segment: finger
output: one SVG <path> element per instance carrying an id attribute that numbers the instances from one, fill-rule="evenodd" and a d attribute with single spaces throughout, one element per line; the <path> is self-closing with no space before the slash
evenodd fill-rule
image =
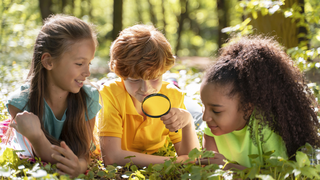
<path id="1" fill-rule="evenodd" d="M 67 166 L 70 166 L 72 164 L 71 160 L 67 158 L 62 156 L 63 155 L 56 154 L 52 154 L 51 157 L 57 161 Z"/>
<path id="2" fill-rule="evenodd" d="M 57 168 L 57 173 L 59 173 L 60 175 L 64 175 L 67 174 L 62 171 L 58 169 Z"/>
<path id="3" fill-rule="evenodd" d="M 68 147 L 66 148 L 62 143 L 63 147 L 55 146 L 57 145 L 52 145 L 52 149 L 56 150 L 58 152 L 64 156 L 69 159 L 73 159 L 74 158 L 74 154 Z"/>
<path id="4" fill-rule="evenodd" d="M 15 123 L 10 123 L 9 126 L 15 129 L 16 131 L 17 129 L 17 124 Z"/>
<path id="5" fill-rule="evenodd" d="M 73 170 L 69 167 L 61 163 L 57 163 L 56 165 L 59 170 L 66 174 L 72 175 L 72 174 L 74 170 Z"/>

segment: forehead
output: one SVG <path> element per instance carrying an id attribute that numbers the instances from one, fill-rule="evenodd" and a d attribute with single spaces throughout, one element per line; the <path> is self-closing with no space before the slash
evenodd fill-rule
<path id="1" fill-rule="evenodd" d="M 239 99 L 238 96 L 239 95 L 229 96 L 229 94 L 232 88 L 232 84 L 223 85 L 219 85 L 214 83 L 203 82 L 201 85 L 200 91 L 200 95 L 203 102 L 207 102 L 213 104 L 226 104 L 235 103 L 237 104 Z"/>

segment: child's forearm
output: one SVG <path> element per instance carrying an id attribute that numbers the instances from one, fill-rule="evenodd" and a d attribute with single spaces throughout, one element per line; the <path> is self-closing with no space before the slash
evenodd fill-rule
<path id="1" fill-rule="evenodd" d="M 178 155 L 188 155 L 191 150 L 195 148 L 200 149 L 200 146 L 195 129 L 195 127 L 193 123 L 189 123 L 188 125 L 183 128 L 182 129 L 182 139 L 180 147 L 184 147 L 182 148 L 178 148 L 180 149 L 176 150 Z"/>
<path id="2" fill-rule="evenodd" d="M 56 160 L 52 158 L 52 154 L 59 154 L 59 153 L 51 148 L 51 146 L 52 146 L 50 142 L 46 137 L 43 132 L 42 130 L 38 135 L 33 137 L 29 137 L 28 139 L 32 146 L 34 152 L 36 156 L 41 158 L 42 161 L 44 161 L 52 163 L 57 163 L 57 161 Z"/>
<path id="3" fill-rule="evenodd" d="M 142 166 L 147 166 L 152 163 L 153 164 L 158 164 L 166 162 L 164 161 L 170 159 L 170 157 L 166 157 L 153 155 L 144 154 L 136 152 L 129 151 L 123 150 L 117 150 L 115 151 L 111 150 L 107 150 L 106 149 L 107 153 L 102 153 L 103 160 L 105 165 L 110 165 L 115 163 L 118 165 L 125 165 L 125 164 L 130 162 L 130 159 L 132 160 L 133 164 L 139 165 Z M 125 157 L 129 157 L 127 156 L 136 156 L 126 160 Z"/>
<path id="4" fill-rule="evenodd" d="M 88 166 L 89 162 L 88 162 L 83 158 L 79 158 L 79 160 L 81 171 L 80 171 L 83 175 L 85 173 L 88 168 Z"/>

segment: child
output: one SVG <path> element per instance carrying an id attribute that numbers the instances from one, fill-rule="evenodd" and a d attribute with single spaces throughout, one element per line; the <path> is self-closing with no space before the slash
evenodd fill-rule
<path id="1" fill-rule="evenodd" d="M 55 15 L 47 18 L 36 40 L 31 68 L 26 83 L 9 98 L 7 105 L 8 110 L 13 120 L 10 125 L 15 129 L 13 139 L 10 143 L 15 147 L 24 150 L 23 156 L 36 156 L 47 162 L 57 163 L 57 167 L 62 174 L 68 174 L 73 178 L 86 171 L 88 163 L 92 133 L 95 122 L 95 116 L 100 109 L 99 100 L 99 94 L 97 89 L 83 83 L 90 74 L 89 67 L 93 59 L 97 43 L 96 35 L 90 25 L 75 17 L 62 15 Z"/>
<path id="2" fill-rule="evenodd" d="M 175 60 L 172 54 L 170 44 L 163 35 L 152 26 L 142 25 L 136 25 L 123 30 L 117 39 L 113 42 L 110 52 L 110 69 L 118 75 L 121 79 L 112 81 L 103 85 L 100 91 L 103 102 L 103 118 L 99 119 L 97 123 L 99 137 L 102 156 L 105 165 L 115 163 L 119 165 L 124 165 L 131 160 L 124 158 L 128 156 L 136 156 L 131 158 L 134 164 L 146 166 L 152 163 L 163 163 L 171 158 L 152 155 L 154 153 L 166 143 L 166 137 L 169 136 L 173 144 L 178 155 L 177 161 L 182 161 L 188 159 L 187 154 L 194 148 L 199 148 L 199 143 L 196 134 L 192 116 L 185 109 L 183 102 L 183 93 L 170 83 L 162 81 L 162 74 L 173 66 Z M 141 109 L 141 103 L 147 95 L 158 92 L 167 95 L 171 102 L 171 109 L 169 113 L 159 118 L 151 118 L 144 115 Z M 176 133 L 177 129 L 181 129 Z"/>
<path id="3" fill-rule="evenodd" d="M 204 148 L 218 152 L 218 158 L 212 161 L 219 164 L 225 163 L 221 160 L 225 158 L 236 162 L 245 167 L 252 167 L 253 165 L 248 155 L 253 154 L 260 155 L 255 160 L 258 164 L 263 163 L 262 154 L 274 150 L 273 155 L 285 158 L 292 157 L 299 148 L 307 143 L 319 147 L 320 141 L 317 131 L 320 126 L 314 108 L 317 104 L 304 79 L 298 68 L 294 66 L 293 62 L 278 43 L 270 38 L 264 38 L 260 37 L 244 37 L 235 42 L 232 42 L 221 50 L 221 54 L 216 64 L 211 67 L 207 72 L 202 83 L 200 92 L 204 108 L 203 120 L 207 122 L 208 127 L 205 131 L 203 146 Z"/>

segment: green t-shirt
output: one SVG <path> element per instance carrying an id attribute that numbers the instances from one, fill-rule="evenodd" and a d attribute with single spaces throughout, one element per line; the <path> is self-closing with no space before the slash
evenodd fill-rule
<path id="1" fill-rule="evenodd" d="M 268 127 L 264 126 L 262 131 L 263 137 L 263 143 L 258 135 L 258 124 L 256 119 L 254 119 L 254 112 L 250 119 L 250 122 L 254 123 L 253 130 L 256 143 L 250 138 L 250 134 L 248 126 L 245 126 L 243 129 L 226 134 L 218 136 L 212 134 L 211 130 L 207 127 L 203 130 L 206 135 L 214 137 L 219 153 L 223 154 L 228 160 L 237 162 L 241 165 L 247 167 L 253 167 L 253 162 L 247 155 L 256 154 L 260 156 L 258 158 L 254 159 L 256 163 L 261 164 L 263 163 L 263 159 L 262 155 L 269 151 L 276 150 L 271 156 L 279 156 L 288 159 L 286 147 L 284 142 L 280 136 L 274 132 Z"/>

